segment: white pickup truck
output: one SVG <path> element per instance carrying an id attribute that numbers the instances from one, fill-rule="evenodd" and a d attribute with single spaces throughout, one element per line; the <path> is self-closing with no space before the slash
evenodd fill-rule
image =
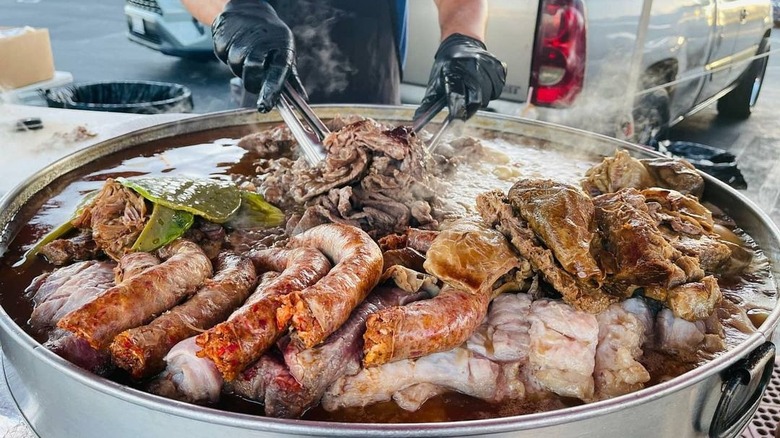
<path id="1" fill-rule="evenodd" d="M 550 121 L 646 143 L 686 116 L 716 101 L 720 115 L 738 118 L 748 117 L 756 101 L 767 64 L 770 32 L 773 24 L 770 0 L 541 0 L 537 1 L 490 0 L 490 15 L 486 42 L 489 49 L 508 64 L 508 81 L 500 100 L 492 105 L 495 110 Z M 410 5 L 410 45 L 404 73 L 403 101 L 418 103 L 428 79 L 431 61 L 439 42 L 438 27 L 429 25 L 436 22 L 436 10 L 433 1 L 411 0 Z"/>

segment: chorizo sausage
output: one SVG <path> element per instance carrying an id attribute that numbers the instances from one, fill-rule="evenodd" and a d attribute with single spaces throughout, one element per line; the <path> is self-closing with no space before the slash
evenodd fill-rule
<path id="1" fill-rule="evenodd" d="M 163 358 L 176 343 L 209 328 L 222 321 L 245 300 L 252 290 L 257 278 L 252 262 L 246 258 L 228 252 L 219 254 L 217 272 L 213 279 L 207 281 L 190 299 L 158 317 L 149 324 L 124 331 L 115 337 L 109 348 L 114 362 L 137 379 L 150 376 L 163 370 L 165 366 Z"/>
<path id="2" fill-rule="evenodd" d="M 486 315 L 492 295 L 488 290 L 474 293 L 445 285 L 436 297 L 426 300 L 418 301 L 405 306 L 397 306 L 381 310 L 369 316 L 366 325 L 364 336 L 364 366 L 373 366 L 403 359 L 416 358 L 437 352 L 449 350 L 465 342 Z"/>
<path id="3" fill-rule="evenodd" d="M 310 348 L 319 343 L 341 326 L 349 317 L 350 313 L 368 294 L 377 284 L 382 273 L 383 257 L 379 247 L 366 232 L 354 226 L 333 223 L 316 226 L 290 239 L 291 247 L 315 246 L 334 263 L 333 269 L 317 283 L 301 291 L 289 294 L 284 299 L 284 304 L 277 313 L 277 320 L 282 326 L 289 320 L 293 329 L 292 338 L 306 348 Z"/>
<path id="4" fill-rule="evenodd" d="M 152 266 L 158 265 L 160 261 L 158 257 L 151 253 L 141 252 L 135 252 L 124 255 L 119 261 L 118 264 L 114 270 L 115 278 L 115 283 L 117 284 L 142 272 L 146 269 Z"/>
<path id="5" fill-rule="evenodd" d="M 281 304 L 279 298 L 310 286 L 327 274 L 331 267 L 330 262 L 321 252 L 314 248 L 279 249 L 279 248 L 254 251 L 250 256 L 258 270 L 283 271 L 278 277 L 266 285 L 261 285 L 248 301 L 227 320 L 196 337 L 196 344 L 201 347 L 198 355 L 212 360 L 227 381 L 233 380 L 239 372 L 258 359 L 277 340 L 285 326 L 276 327 L 276 313 Z"/>
<path id="6" fill-rule="evenodd" d="M 198 245 L 183 239 L 178 239 L 164 248 L 166 253 L 172 254 L 165 262 L 148 268 L 140 274 L 126 279 L 121 283 L 107 290 L 104 294 L 80 308 L 68 314 L 58 322 L 58 327 L 71 332 L 84 339 L 95 349 L 105 349 L 116 335 L 125 330 L 145 324 L 159 314 L 171 308 L 184 298 L 192 294 L 212 272 L 211 262 Z"/>

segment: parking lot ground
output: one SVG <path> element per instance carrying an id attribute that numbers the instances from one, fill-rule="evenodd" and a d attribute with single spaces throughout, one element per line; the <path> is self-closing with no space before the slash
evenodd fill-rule
<path id="1" fill-rule="evenodd" d="M 771 40 L 772 51 L 766 75 L 757 104 L 749 118 L 745 120 L 730 120 L 719 117 L 714 105 L 685 120 L 673 128 L 669 134 L 671 140 L 691 141 L 725 149 L 737 156 L 738 166 L 742 171 L 748 186 L 743 193 L 771 216 L 776 224 L 780 224 L 780 29 L 776 27 Z"/>

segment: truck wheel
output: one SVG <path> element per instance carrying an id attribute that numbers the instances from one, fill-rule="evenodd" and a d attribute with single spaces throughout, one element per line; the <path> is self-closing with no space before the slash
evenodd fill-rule
<path id="1" fill-rule="evenodd" d="M 652 93 L 641 96 L 633 111 L 634 125 L 634 142 L 643 145 L 651 145 L 664 131 L 667 127 L 669 119 L 669 96 L 667 90 L 659 90 Z"/>
<path id="2" fill-rule="evenodd" d="M 719 99 L 717 105 L 718 112 L 720 116 L 736 119 L 745 119 L 749 117 L 753 108 L 757 101 L 763 81 L 768 62 L 768 56 L 763 56 L 753 60 L 748 68 L 739 79 L 736 87 L 727 94 Z M 757 52 L 757 56 L 764 55 L 769 52 L 770 46 L 768 39 L 764 38 L 762 41 Z"/>

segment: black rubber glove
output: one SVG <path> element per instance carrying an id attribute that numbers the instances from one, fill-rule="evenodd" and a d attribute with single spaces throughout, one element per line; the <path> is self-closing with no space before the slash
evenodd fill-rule
<path id="1" fill-rule="evenodd" d="M 212 27 L 215 54 L 223 62 L 227 64 L 235 75 L 242 78 L 245 87 L 249 92 L 258 94 L 258 111 L 267 112 L 274 108 L 279 99 L 286 80 L 302 95 L 307 96 L 298 76 L 295 64 L 295 47 L 293 34 L 289 28 L 278 16 L 273 8 L 264 0 L 230 0 L 222 12 L 215 20 Z"/>
<path id="2" fill-rule="evenodd" d="M 452 34 L 441 43 L 436 53 L 425 96 L 415 114 L 415 118 L 436 103 L 441 98 L 445 96 L 451 117 L 465 120 L 471 117 L 478 109 L 486 107 L 490 101 L 499 97 L 506 80 L 506 66 L 489 52 L 481 41 L 461 34 Z"/>

